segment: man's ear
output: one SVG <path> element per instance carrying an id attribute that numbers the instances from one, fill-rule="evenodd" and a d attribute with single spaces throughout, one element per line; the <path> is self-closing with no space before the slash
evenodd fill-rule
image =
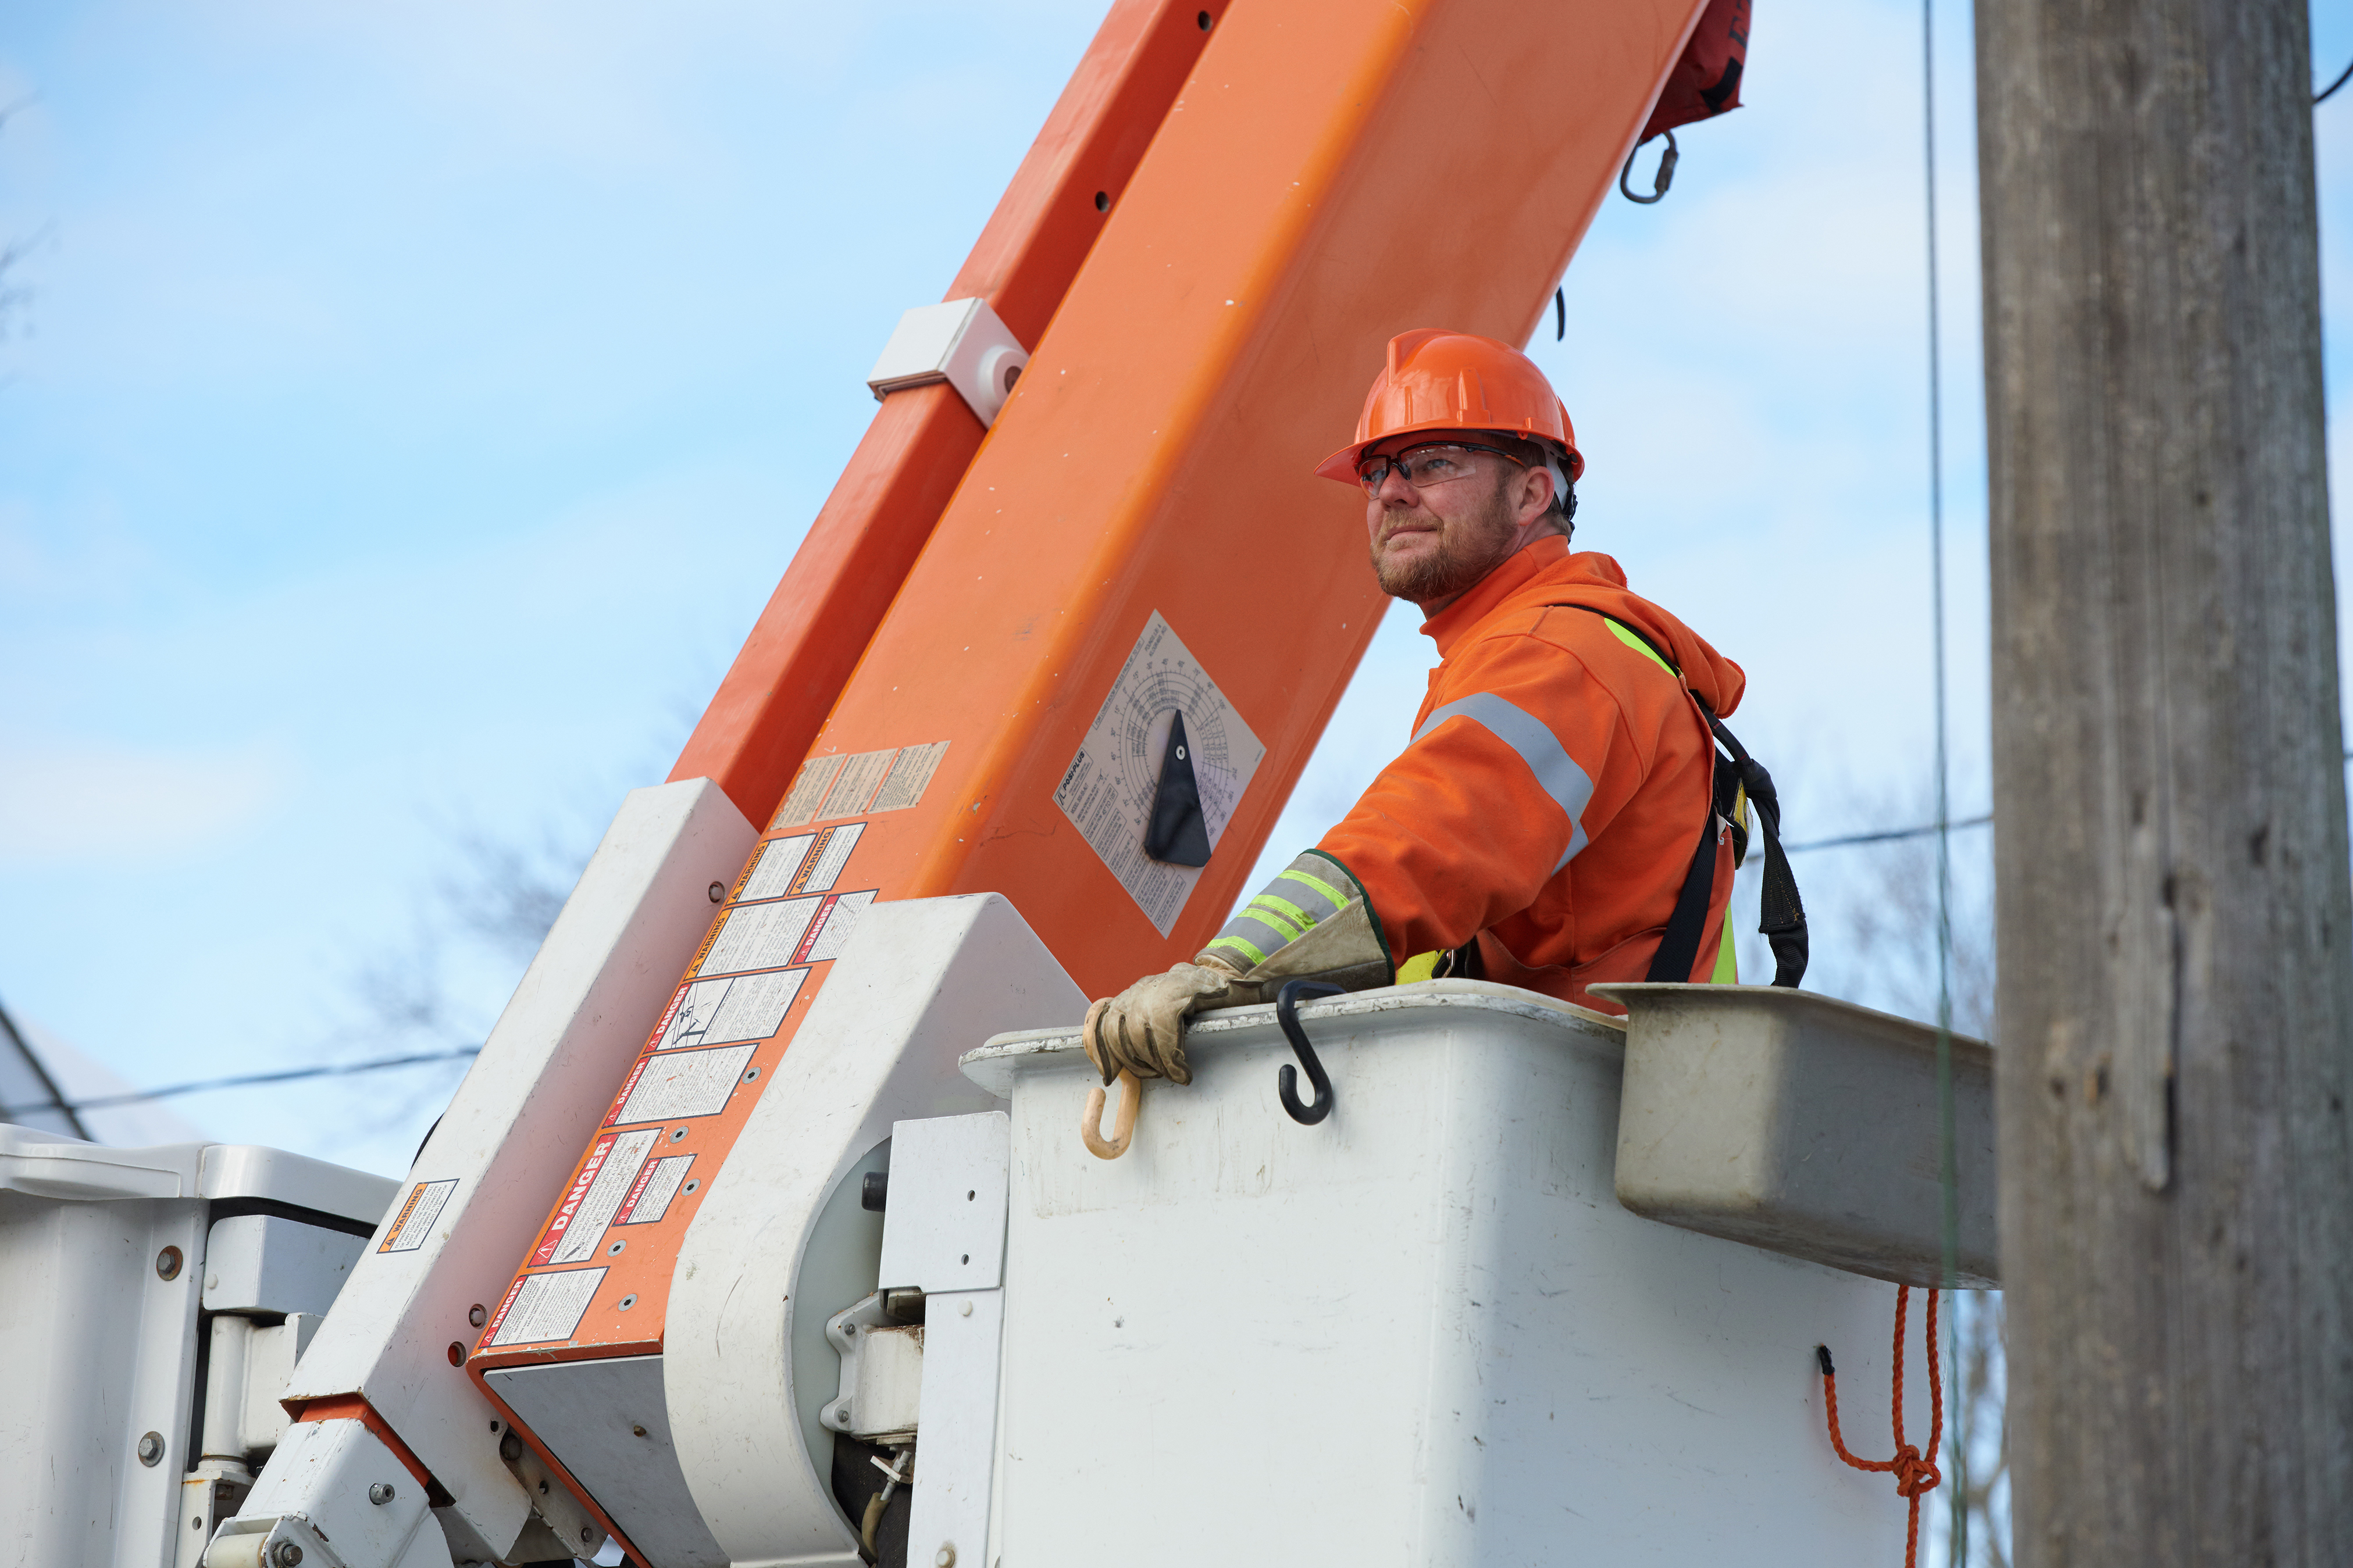
<path id="1" fill-rule="evenodd" d="M 1553 479 L 1549 468 L 1532 466 L 1519 471 L 1514 477 L 1519 483 L 1515 498 L 1515 519 L 1519 526 L 1525 527 L 1551 505 Z"/>

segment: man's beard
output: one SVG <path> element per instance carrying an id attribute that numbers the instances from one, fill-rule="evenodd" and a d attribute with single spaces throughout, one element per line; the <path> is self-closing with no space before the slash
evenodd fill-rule
<path id="1" fill-rule="evenodd" d="M 1439 549 L 1409 559 L 1390 559 L 1377 543 L 1370 553 L 1381 590 L 1390 596 L 1423 604 L 1460 595 L 1476 584 L 1509 555 L 1516 530 L 1504 495 L 1504 485 L 1498 481 L 1477 514 L 1458 527 L 1438 532 Z M 1388 535 L 1386 527 L 1380 542 L 1386 543 Z"/>

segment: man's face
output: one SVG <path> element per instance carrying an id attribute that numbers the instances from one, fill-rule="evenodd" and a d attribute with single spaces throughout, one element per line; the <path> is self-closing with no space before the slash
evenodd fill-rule
<path id="1" fill-rule="evenodd" d="M 1523 530 L 1544 511 L 1549 499 L 1549 480 L 1542 469 L 1530 470 L 1492 453 L 1472 452 L 1465 458 L 1474 470 L 1465 477 L 1419 488 L 1409 483 L 1400 468 L 1393 466 L 1377 492 L 1367 495 L 1367 525 L 1371 563 L 1385 594 L 1415 602 L 1432 614 L 1468 590 L 1525 542 Z M 1490 439 L 1474 433 L 1422 432 L 1376 444 L 1366 456 L 1384 456 L 1453 438 L 1476 444 Z"/>

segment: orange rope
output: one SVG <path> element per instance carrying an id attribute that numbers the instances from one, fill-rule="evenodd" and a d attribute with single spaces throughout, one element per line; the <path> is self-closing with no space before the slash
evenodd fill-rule
<path id="1" fill-rule="evenodd" d="M 1942 1477 L 1933 1457 L 1941 1445 L 1942 1403 L 1936 1333 L 1939 1292 L 1928 1291 L 1926 1317 L 1926 1357 L 1932 1400 L 1932 1430 L 1927 1457 L 1904 1440 L 1904 1334 L 1910 1287 L 1899 1286 L 1894 1332 L 1892 1423 L 1895 1452 L 1887 1461 L 1860 1459 L 1845 1447 L 1840 1428 L 1833 1363 L 1826 1344 L 1816 1347 L 1824 1386 L 1828 1431 L 1838 1457 L 1854 1469 L 1894 1474 L 1897 1491 L 1910 1505 L 1905 1568 L 1914 1568 L 1916 1553 L 1921 1495 L 1939 1486 Z"/>

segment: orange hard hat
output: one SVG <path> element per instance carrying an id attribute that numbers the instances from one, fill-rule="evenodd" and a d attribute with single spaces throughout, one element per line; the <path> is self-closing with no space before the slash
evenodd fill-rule
<path id="1" fill-rule="evenodd" d="M 1556 445 L 1564 452 L 1571 484 L 1585 469 L 1567 411 L 1541 371 L 1524 354 L 1504 342 L 1472 333 L 1422 328 L 1399 334 L 1389 342 L 1386 366 L 1374 379 L 1352 442 L 1317 467 L 1319 476 L 1352 483 L 1364 449 L 1391 437 L 1422 431 L 1486 430 Z"/>

